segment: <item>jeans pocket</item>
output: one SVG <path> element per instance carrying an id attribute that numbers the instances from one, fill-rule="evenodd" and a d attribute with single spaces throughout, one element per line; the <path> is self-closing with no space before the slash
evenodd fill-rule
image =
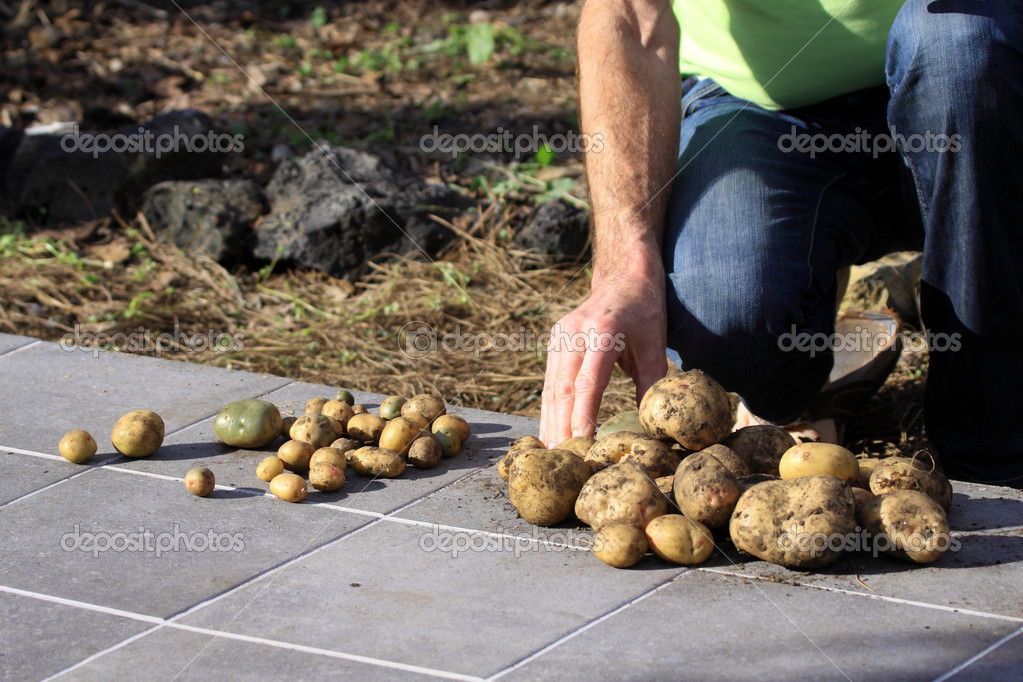
<path id="1" fill-rule="evenodd" d="M 710 78 L 699 78 L 690 75 L 682 84 L 681 115 L 683 120 L 694 112 L 700 103 L 706 100 L 727 95 L 727 91 Z"/>

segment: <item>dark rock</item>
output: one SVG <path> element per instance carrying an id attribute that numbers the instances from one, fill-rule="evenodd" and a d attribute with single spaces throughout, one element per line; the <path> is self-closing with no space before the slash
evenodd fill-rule
<path id="1" fill-rule="evenodd" d="M 454 237 L 452 232 L 428 217 L 432 213 L 448 220 L 471 205 L 470 201 L 444 185 L 425 183 L 413 175 L 388 167 L 379 157 L 346 148 L 320 144 L 320 151 L 315 150 L 298 159 L 283 161 L 266 189 L 272 212 L 260 223 L 256 236 L 256 257 L 266 260 L 277 258 L 286 263 L 296 263 L 320 270 L 336 277 L 354 278 L 368 259 L 383 253 L 422 253 L 432 258 Z"/>
<path id="2" fill-rule="evenodd" d="M 589 251 L 587 244 L 589 233 L 587 212 L 558 200 L 541 204 L 533 213 L 524 227 L 515 234 L 512 242 L 519 248 L 538 251 L 558 260 L 572 259 L 581 256 L 586 258 Z"/>
<path id="3" fill-rule="evenodd" d="M 205 253 L 224 265 L 230 266 L 249 261 L 253 240 L 253 225 L 265 211 L 265 202 L 262 190 L 257 183 L 247 180 L 223 180 L 209 179 L 196 181 L 168 181 L 157 184 L 147 191 L 142 211 L 147 221 L 157 235 L 162 235 L 189 253 Z"/>

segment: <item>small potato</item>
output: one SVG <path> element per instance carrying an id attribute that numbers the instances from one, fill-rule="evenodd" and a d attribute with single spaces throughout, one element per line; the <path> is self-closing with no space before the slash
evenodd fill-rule
<path id="1" fill-rule="evenodd" d="M 417 423 L 405 417 L 396 417 L 386 422 L 380 434 L 378 443 L 379 447 L 391 449 L 403 455 L 407 455 L 409 447 L 420 435 L 421 430 Z"/>
<path id="2" fill-rule="evenodd" d="M 680 454 L 661 441 L 642 433 L 619 431 L 608 435 L 591 447 L 584 458 L 593 471 L 605 468 L 611 464 L 627 459 L 634 460 L 646 470 L 652 478 L 673 474 L 680 462 Z"/>
<path id="3" fill-rule="evenodd" d="M 760 473 L 779 476 L 778 466 L 783 454 L 796 443 L 792 435 L 779 426 L 769 425 L 753 425 L 736 430 L 721 443 L 732 449 L 740 457 L 747 462 L 752 473 Z"/>
<path id="4" fill-rule="evenodd" d="M 338 437 L 334 420 L 321 413 L 310 413 L 298 418 L 293 425 L 289 434 L 291 439 L 306 442 L 313 446 L 314 450 L 321 447 L 326 447 Z"/>
<path id="5" fill-rule="evenodd" d="M 329 400 L 321 397 L 315 397 L 307 400 L 304 410 L 306 414 L 321 413 L 323 405 Z"/>
<path id="6" fill-rule="evenodd" d="M 718 382 L 700 370 L 691 370 L 680 374 L 667 376 L 654 383 L 643 396 L 639 408 L 641 422 L 646 432 L 657 439 L 675 441 L 688 450 L 699 450 L 721 441 L 729 435 L 734 420 L 730 401 L 727 394 Z"/>
<path id="7" fill-rule="evenodd" d="M 438 465 L 442 457 L 442 453 L 440 445 L 432 436 L 423 436 L 414 440 L 409 449 L 407 459 L 409 464 L 416 468 L 423 469 L 429 469 Z"/>
<path id="8" fill-rule="evenodd" d="M 419 413 L 412 410 L 401 415 L 405 418 L 410 420 L 417 424 L 419 428 L 425 430 L 430 428 L 431 424 L 430 419 Z"/>
<path id="9" fill-rule="evenodd" d="M 710 528 L 720 528 L 728 523 L 739 496 L 738 481 L 728 468 L 712 455 L 702 451 L 690 455 L 683 460 L 674 475 L 673 492 L 675 502 L 683 515 Z"/>
<path id="10" fill-rule="evenodd" d="M 446 427 L 442 427 L 433 434 L 434 439 L 438 442 L 441 448 L 443 458 L 450 458 L 455 456 L 459 451 L 461 447 L 461 441 L 457 434 L 453 429 Z"/>
<path id="11" fill-rule="evenodd" d="M 345 389 L 339 389 L 335 395 L 335 399 L 343 401 L 354 408 L 355 404 L 355 399 L 351 392 Z"/>
<path id="12" fill-rule="evenodd" d="M 407 401 L 406 397 L 396 395 L 385 398 L 380 404 L 378 412 L 379 416 L 385 421 L 389 421 L 401 415 L 401 408 Z"/>
<path id="13" fill-rule="evenodd" d="M 856 485 L 861 488 L 869 490 L 869 483 L 870 477 L 877 465 L 881 461 L 879 458 L 863 455 L 859 455 L 858 460 L 859 474 L 858 481 Z"/>
<path id="14" fill-rule="evenodd" d="M 345 468 L 330 461 L 322 460 L 310 466 L 309 475 L 309 484 L 321 492 L 332 492 L 341 488 L 346 483 Z"/>
<path id="15" fill-rule="evenodd" d="M 114 447 L 123 456 L 139 458 L 151 455 L 159 448 L 163 441 L 165 428 L 162 418 L 154 412 L 146 410 L 136 410 L 122 416 L 114 425 L 111 436 L 111 440 Z"/>
<path id="16" fill-rule="evenodd" d="M 294 415 L 282 415 L 281 426 L 279 437 L 286 439 L 284 440 L 290 439 L 290 430 L 297 419 Z"/>
<path id="17" fill-rule="evenodd" d="M 277 456 L 281 461 L 284 467 L 290 471 L 298 471 L 303 472 L 308 470 L 311 458 L 313 454 L 317 449 L 315 446 L 307 442 L 293 439 L 285 442 L 279 447 Z"/>
<path id="18" fill-rule="evenodd" d="M 365 446 L 346 453 L 349 465 L 356 473 L 367 476 L 377 476 L 385 478 L 395 478 L 401 475 L 406 467 L 405 458 L 393 450 L 370 446 Z"/>
<path id="19" fill-rule="evenodd" d="M 269 456 L 261 460 L 257 466 L 256 473 L 257 477 L 266 482 L 270 482 L 278 475 L 284 473 L 284 464 L 282 460 L 276 456 Z"/>
<path id="20" fill-rule="evenodd" d="M 865 506 L 874 496 L 869 490 L 859 487 L 852 487 L 852 491 L 854 496 L 855 508 L 855 513 L 858 520 Z"/>
<path id="21" fill-rule="evenodd" d="M 363 446 L 363 442 L 347 437 L 341 437 L 332 442 L 329 447 L 339 450 L 343 453 L 346 453 L 351 450 L 357 449 Z"/>
<path id="22" fill-rule="evenodd" d="M 452 428 L 458 435 L 463 444 L 467 441 L 471 434 L 471 430 L 467 421 L 460 416 L 451 414 L 445 414 L 434 419 L 431 425 L 431 431 L 435 432 L 443 427 Z"/>
<path id="23" fill-rule="evenodd" d="M 526 450 L 533 449 L 546 449 L 542 441 L 538 438 L 534 436 L 523 436 L 509 444 L 509 450 L 499 462 L 498 467 L 498 472 L 502 479 L 508 481 L 508 474 L 511 465 L 517 455 Z"/>
<path id="24" fill-rule="evenodd" d="M 365 414 L 370 413 L 368 409 L 365 405 L 359 404 L 352 405 L 352 409 L 355 414 Z"/>
<path id="25" fill-rule="evenodd" d="M 870 476 L 869 485 L 870 489 L 876 496 L 898 490 L 916 490 L 928 495 L 936 501 L 946 513 L 951 509 L 952 488 L 947 478 L 939 472 L 933 469 L 933 461 L 926 464 L 922 460 L 899 457 L 889 457 L 879 462 Z"/>
<path id="26" fill-rule="evenodd" d="M 839 445 L 815 442 L 808 442 L 795 445 L 786 451 L 779 462 L 779 474 L 781 479 L 794 479 L 808 476 L 831 475 L 844 481 L 851 486 L 856 485 L 859 479 L 859 464 L 852 452 Z"/>
<path id="27" fill-rule="evenodd" d="M 343 433 L 349 420 L 354 414 L 353 410 L 346 402 L 339 400 L 330 400 L 322 405 L 320 412 L 334 420 L 340 425 L 339 436 Z"/>
<path id="28" fill-rule="evenodd" d="M 347 459 L 345 453 L 338 449 L 331 447 L 326 447 L 315 450 L 310 457 L 308 466 L 310 470 L 318 464 L 323 463 L 333 464 L 343 470 L 347 468 Z"/>
<path id="29" fill-rule="evenodd" d="M 737 479 L 746 477 L 752 474 L 749 464 L 745 459 L 729 447 L 723 444 L 716 444 L 699 451 L 713 456 L 727 468 Z"/>
<path id="30" fill-rule="evenodd" d="M 681 565 L 697 565 L 707 560 L 713 552 L 714 546 L 713 535 L 707 527 L 680 514 L 666 514 L 652 519 L 645 529 L 645 533 L 649 547 L 660 558 Z"/>
<path id="31" fill-rule="evenodd" d="M 307 484 L 305 478 L 293 473 L 283 473 L 271 480 L 269 488 L 271 493 L 283 501 L 296 503 L 304 500 L 307 494 Z"/>
<path id="32" fill-rule="evenodd" d="M 187 490 L 194 495 L 201 497 L 205 497 L 212 493 L 215 488 L 215 477 L 213 472 L 207 467 L 195 467 L 187 472 L 184 478 L 184 483 Z"/>
<path id="33" fill-rule="evenodd" d="M 607 525 L 624 524 L 644 528 L 652 519 L 667 513 L 668 501 L 642 466 L 631 460 L 624 460 L 592 475 L 579 492 L 574 511 L 577 518 L 598 531 Z"/>
<path id="34" fill-rule="evenodd" d="M 446 404 L 442 399 L 432 394 L 423 393 L 414 396 L 402 405 L 401 410 L 402 416 L 408 416 L 408 412 L 414 412 L 419 414 L 425 418 L 428 424 L 438 417 L 442 415 L 446 414 Z"/>
<path id="35" fill-rule="evenodd" d="M 595 556 L 604 563 L 616 568 L 626 568 L 635 565 L 646 553 L 648 549 L 648 541 L 644 531 L 634 526 L 621 524 L 606 526 L 594 537 L 593 551 Z"/>
<path id="36" fill-rule="evenodd" d="M 58 445 L 58 451 L 64 458 L 73 463 L 82 464 L 88 461 L 97 451 L 97 444 L 93 437 L 87 431 L 81 430 L 73 430 L 63 436 Z"/>
<path id="37" fill-rule="evenodd" d="M 374 444 L 378 442 L 385 426 L 386 422 L 377 416 L 368 413 L 354 415 L 349 421 L 347 427 L 347 431 L 349 436 L 364 443 L 369 443 Z"/>
<path id="38" fill-rule="evenodd" d="M 555 449 L 567 450 L 574 453 L 581 458 L 585 458 L 586 454 L 592 445 L 596 442 L 594 438 L 590 437 L 571 437 L 558 445 Z"/>
<path id="39" fill-rule="evenodd" d="M 933 498 L 919 491 L 902 489 L 878 495 L 863 505 L 859 515 L 859 522 L 869 534 L 874 551 L 888 552 L 900 558 L 917 563 L 929 563 L 936 560 L 958 540 L 951 535 L 945 511 Z"/>
<path id="40" fill-rule="evenodd" d="M 626 431 L 636 433 L 644 433 L 645 431 L 640 419 L 638 409 L 620 413 L 604 422 L 597 430 L 593 438 L 598 441 L 611 434 L 620 431 Z"/>
<path id="41" fill-rule="evenodd" d="M 513 506 L 522 518 L 533 525 L 550 526 L 559 523 L 571 515 L 580 491 L 590 475 L 589 467 L 575 454 L 567 451 L 533 449 L 524 452 L 515 458 L 509 472 L 509 497 Z"/>

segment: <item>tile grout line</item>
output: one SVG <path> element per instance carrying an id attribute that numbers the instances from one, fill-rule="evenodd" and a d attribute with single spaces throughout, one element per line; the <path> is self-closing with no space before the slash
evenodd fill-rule
<path id="1" fill-rule="evenodd" d="M 956 675 L 994 651 L 1004 644 L 1015 638 L 1023 633 L 1023 627 L 1020 627 L 1011 633 L 1005 636 L 934 680 L 933 682 L 943 682 Z"/>
<path id="2" fill-rule="evenodd" d="M 0 354 L 0 358 L 16 353 L 36 345 L 44 344 L 45 342 L 39 339 L 34 339 L 28 343 L 9 349 Z M 23 338 L 33 338 L 31 337 L 20 337 Z M 13 335 L 17 337 L 21 335 Z"/>

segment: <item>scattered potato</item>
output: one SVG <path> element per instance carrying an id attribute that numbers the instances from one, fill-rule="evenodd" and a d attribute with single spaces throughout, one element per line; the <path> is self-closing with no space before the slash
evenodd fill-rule
<path id="1" fill-rule="evenodd" d="M 82 464 L 88 461 L 97 451 L 97 444 L 93 437 L 87 431 L 81 430 L 72 430 L 63 436 L 58 445 L 58 451 L 64 458 L 73 463 Z"/>
<path id="2" fill-rule="evenodd" d="M 897 490 L 916 490 L 928 495 L 936 501 L 946 513 L 951 509 L 952 488 L 947 478 L 941 473 L 935 470 L 933 461 L 928 465 L 916 459 L 897 457 L 889 457 L 879 462 L 870 477 L 869 482 L 870 489 L 876 496 Z"/>
<path id="3" fill-rule="evenodd" d="M 333 464 L 343 470 L 347 467 L 347 459 L 344 452 L 334 447 L 326 447 L 315 450 L 310 457 L 308 465 L 310 470 L 318 464 L 323 463 Z"/>
<path id="4" fill-rule="evenodd" d="M 215 488 L 215 477 L 213 472 L 207 467 L 195 467 L 188 471 L 184 478 L 184 483 L 187 490 L 194 495 L 201 497 L 205 497 L 212 493 Z"/>
<path id="5" fill-rule="evenodd" d="M 642 466 L 631 460 L 626 460 L 610 466 L 592 475 L 579 492 L 575 505 L 575 516 L 598 532 L 607 525 L 624 524 L 644 528 L 651 519 L 667 513 L 668 501 Z"/>
<path id="6" fill-rule="evenodd" d="M 322 413 L 322 407 L 329 400 L 321 397 L 315 397 L 307 400 L 304 410 L 305 414 Z"/>
<path id="7" fill-rule="evenodd" d="M 707 560 L 712 553 L 715 545 L 711 531 L 704 525 L 680 514 L 665 514 L 651 520 L 644 530 L 649 547 L 660 558 L 681 565 L 697 565 Z"/>
<path id="8" fill-rule="evenodd" d="M 595 535 L 593 549 L 594 555 L 604 563 L 616 568 L 626 568 L 634 565 L 648 552 L 648 543 L 646 535 L 643 530 L 631 525 L 618 524 L 606 526 Z"/>
<path id="9" fill-rule="evenodd" d="M 343 401 L 354 408 L 355 406 L 355 401 L 354 397 L 351 392 L 345 389 L 339 389 L 335 395 L 335 399 Z"/>
<path id="10" fill-rule="evenodd" d="M 639 409 L 623 412 L 605 421 L 597 430 L 593 438 L 598 441 L 611 434 L 620 431 L 626 431 L 636 433 L 644 433 L 645 431 L 639 416 Z"/>
<path id="11" fill-rule="evenodd" d="M 381 417 L 368 413 L 354 415 L 349 421 L 347 427 L 347 431 L 349 436 L 362 442 L 374 444 L 378 442 L 386 423 Z"/>
<path id="12" fill-rule="evenodd" d="M 859 463 L 851 451 L 839 445 L 815 442 L 807 442 L 792 446 L 783 455 L 778 464 L 780 479 L 791 479 L 809 476 L 832 475 L 844 481 L 851 486 L 856 485 L 859 479 Z"/>
<path id="13" fill-rule="evenodd" d="M 324 492 L 332 492 L 341 488 L 346 483 L 345 467 L 337 465 L 334 461 L 321 460 L 316 463 L 311 465 L 309 472 L 309 484 L 319 491 Z"/>
<path id="14" fill-rule="evenodd" d="M 282 415 L 282 422 L 279 437 L 286 439 L 290 439 L 290 430 L 297 419 L 294 415 Z"/>
<path id="15" fill-rule="evenodd" d="M 467 421 L 460 416 L 451 414 L 444 414 L 434 419 L 431 425 L 431 431 L 435 432 L 441 428 L 445 427 L 453 429 L 458 435 L 463 444 L 467 441 L 471 434 L 471 430 Z"/>
<path id="16" fill-rule="evenodd" d="M 870 535 L 874 550 L 888 552 L 900 558 L 917 563 L 929 563 L 938 559 L 957 540 L 951 536 L 946 513 L 937 501 L 927 494 L 916 490 L 901 489 L 877 495 L 864 504 L 859 515 L 859 522 Z"/>
<path id="17" fill-rule="evenodd" d="M 272 481 L 274 477 L 284 472 L 284 463 L 278 456 L 268 456 L 259 462 L 256 472 L 257 477 L 266 482 Z"/>
<path id="18" fill-rule="evenodd" d="M 417 423 L 405 417 L 395 417 L 385 423 L 378 440 L 379 447 L 388 448 L 406 456 L 411 445 L 420 435 L 421 430 Z"/>
<path id="19" fill-rule="evenodd" d="M 329 447 L 337 449 L 346 454 L 349 451 L 363 446 L 363 442 L 347 437 L 341 437 L 332 442 Z"/>
<path id="20" fill-rule="evenodd" d="M 673 497 L 682 514 L 710 528 L 720 528 L 728 523 L 739 496 L 738 481 L 729 469 L 712 455 L 702 451 L 690 455 L 683 460 L 674 475 Z"/>
<path id="21" fill-rule="evenodd" d="M 442 427 L 433 433 L 433 438 L 438 442 L 441 448 L 443 458 L 450 458 L 455 456 L 459 451 L 461 447 L 461 441 L 458 435 L 453 429 L 446 427 Z"/>
<path id="22" fill-rule="evenodd" d="M 111 440 L 115 449 L 124 456 L 137 458 L 146 457 L 152 454 L 159 448 L 163 441 L 165 428 L 162 418 L 154 412 L 146 410 L 136 410 L 124 415 L 116 422 L 111 435 Z"/>
<path id="23" fill-rule="evenodd" d="M 290 431 L 291 439 L 305 442 L 313 446 L 314 450 L 321 447 L 326 447 L 338 437 L 336 422 L 329 417 L 320 413 L 310 413 L 297 418 Z"/>
<path id="24" fill-rule="evenodd" d="M 280 436 L 283 424 L 283 420 L 277 407 L 268 401 L 257 399 L 247 399 L 230 403 L 220 410 L 214 422 L 214 433 L 223 442 L 232 447 L 251 449 L 264 447 Z"/>
<path id="25" fill-rule="evenodd" d="M 590 470 L 578 456 L 568 451 L 531 449 L 516 457 L 509 470 L 509 497 L 513 506 L 523 519 L 535 525 L 550 526 L 562 521 L 571 515 L 580 491 L 590 475 Z"/>
<path id="26" fill-rule="evenodd" d="M 395 478 L 401 475 L 406 467 L 405 458 L 395 451 L 384 448 L 369 446 L 364 446 L 358 449 L 346 453 L 350 467 L 358 474 L 369 476 L 377 476 L 385 478 Z"/>
<path id="27" fill-rule="evenodd" d="M 688 450 L 699 450 L 721 441 L 729 434 L 734 420 L 728 395 L 714 379 L 700 370 L 691 370 L 680 374 L 667 376 L 654 383 L 643 396 L 639 409 L 641 422 L 646 432 L 657 439 L 672 439 Z"/>
<path id="28" fill-rule="evenodd" d="M 352 409 L 354 414 L 363 414 L 370 413 L 368 409 L 365 405 L 359 404 L 353 404 Z"/>
<path id="29" fill-rule="evenodd" d="M 426 420 L 427 425 L 439 416 L 446 414 L 446 406 L 444 401 L 440 398 L 431 394 L 423 393 L 412 397 L 401 406 L 401 416 L 409 416 L 409 413 L 415 413 L 420 415 Z"/>
<path id="30" fill-rule="evenodd" d="M 401 415 L 401 409 L 407 400 L 405 397 L 396 395 L 385 398 L 380 404 L 378 412 L 379 416 L 385 421 L 389 421 Z"/>
<path id="31" fill-rule="evenodd" d="M 754 425 L 739 429 L 726 438 L 722 444 L 730 448 L 748 463 L 752 473 L 760 473 L 779 476 L 778 466 L 784 453 L 797 443 L 792 435 L 779 426 L 769 425 Z"/>
<path id="32" fill-rule="evenodd" d="M 523 436 L 510 443 L 508 451 L 498 464 L 498 472 L 502 479 L 507 481 L 510 467 L 516 456 L 522 452 L 532 449 L 546 449 L 542 441 L 538 438 L 534 436 Z"/>
<path id="33" fill-rule="evenodd" d="M 283 501 L 296 503 L 304 500 L 307 495 L 307 484 L 305 478 L 293 473 L 282 473 L 271 480 L 269 488 L 271 493 Z"/>
<path id="34" fill-rule="evenodd" d="M 407 459 L 409 464 L 416 468 L 423 469 L 427 469 L 435 467 L 440 461 L 442 457 L 441 445 L 431 436 L 423 436 L 414 440 L 409 449 Z"/>
<path id="35" fill-rule="evenodd" d="M 292 439 L 282 444 L 278 449 L 277 458 L 280 459 L 284 467 L 291 471 L 304 471 L 308 470 L 311 458 L 317 447 L 305 441 Z"/>
<path id="36" fill-rule="evenodd" d="M 344 431 L 350 418 L 354 416 L 354 412 L 347 402 L 335 399 L 328 401 L 322 405 L 320 412 L 325 415 L 336 421 L 339 425 L 338 435 L 340 436 Z"/>
<path id="37" fill-rule="evenodd" d="M 727 468 L 737 479 L 746 477 L 752 474 L 748 461 L 731 448 L 723 444 L 714 444 L 700 451 L 713 456 Z"/>

